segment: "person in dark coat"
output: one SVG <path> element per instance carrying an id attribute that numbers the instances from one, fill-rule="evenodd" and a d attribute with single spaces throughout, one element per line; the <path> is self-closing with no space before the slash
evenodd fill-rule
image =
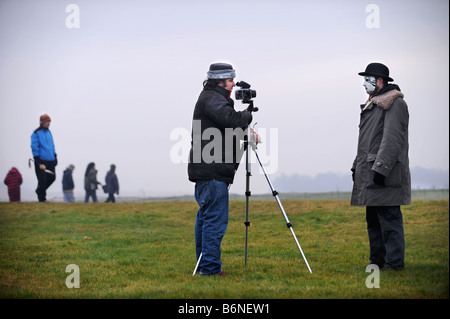
<path id="1" fill-rule="evenodd" d="M 108 193 L 108 197 L 106 201 L 107 202 L 115 203 L 115 200 L 114 193 L 119 194 L 119 185 L 117 176 L 115 172 L 116 166 L 112 164 L 105 178 L 106 189 L 106 193 Z"/>
<path id="2" fill-rule="evenodd" d="M 73 190 L 74 190 L 74 183 L 72 175 L 73 171 L 75 167 L 74 165 L 70 164 L 64 172 L 63 175 L 62 183 L 64 199 L 64 202 L 75 202 Z"/>
<path id="3" fill-rule="evenodd" d="M 228 144 L 226 133 L 232 131 L 246 132 L 246 128 L 252 121 L 251 111 L 234 111 L 234 101 L 229 97 L 234 86 L 235 71 L 230 64 L 222 63 L 216 63 L 211 65 L 208 73 L 208 79 L 204 82 L 202 91 L 195 106 L 193 117 L 192 139 L 188 167 L 188 177 L 190 181 L 195 183 L 195 197 L 199 207 L 197 214 L 195 228 L 196 252 L 197 261 L 202 256 L 197 269 L 200 275 L 224 275 L 221 265 L 221 242 L 225 234 L 228 222 L 229 200 L 228 186 L 233 183 L 234 176 L 239 164 L 242 154 L 237 151 L 235 146 L 240 142 L 236 139 L 244 138 L 243 134 L 239 137 L 233 138 Z"/>
<path id="4" fill-rule="evenodd" d="M 358 74 L 364 77 L 364 86 L 369 97 L 366 103 L 361 106 L 361 112 L 357 154 L 352 167 L 354 185 L 351 198 L 351 205 L 360 206 L 366 206 L 366 217 L 370 248 L 370 263 L 378 265 L 380 269 L 390 269 L 399 270 L 404 268 L 405 241 L 402 212 L 399 205 L 409 205 L 411 201 L 411 183 L 408 153 L 409 148 L 408 137 L 409 111 L 403 95 L 398 85 L 390 84 L 389 69 L 381 63 L 370 63 L 364 72 Z"/>
<path id="5" fill-rule="evenodd" d="M 7 175 L 4 180 L 5 185 L 7 185 L 8 189 L 8 193 L 10 202 L 21 202 L 20 186 L 22 183 L 22 178 L 21 174 L 17 168 L 13 167 L 12 167 L 10 171 L 7 174 Z"/>
<path id="6" fill-rule="evenodd" d="M 86 204 L 89 200 L 89 196 L 90 198 L 91 196 L 94 203 L 98 202 L 96 192 L 97 189 L 99 184 L 101 185 L 101 184 L 97 179 L 97 171 L 95 168 L 95 163 L 92 162 L 88 164 L 85 174 L 84 183 L 85 190 L 86 192 L 85 198 L 85 202 Z"/>

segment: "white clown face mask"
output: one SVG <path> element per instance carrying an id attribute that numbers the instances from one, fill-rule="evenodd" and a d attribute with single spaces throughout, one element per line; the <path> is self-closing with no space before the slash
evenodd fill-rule
<path id="1" fill-rule="evenodd" d="M 363 86 L 365 87 L 366 91 L 366 93 L 370 95 L 371 94 L 375 91 L 376 87 L 376 80 L 374 76 L 365 76 Z"/>

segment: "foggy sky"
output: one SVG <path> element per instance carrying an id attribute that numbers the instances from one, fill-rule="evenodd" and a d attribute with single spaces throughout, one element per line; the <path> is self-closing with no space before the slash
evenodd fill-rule
<path id="1" fill-rule="evenodd" d="M 182 139 L 180 132 L 190 133 L 193 109 L 210 63 L 230 62 L 236 70 L 236 80 L 248 81 L 257 92 L 254 104 L 261 110 L 253 115 L 257 130 L 269 132 L 261 145 L 272 180 L 281 174 L 300 174 L 312 176 L 326 172 L 348 174 L 356 152 L 360 106 L 367 99 L 359 73 L 371 62 L 382 62 L 390 68 L 390 74 L 405 95 L 410 115 L 410 166 L 449 170 L 449 84 L 448 1 L 433 0 L 429 1 L 214 1 L 21 1 L 1 0 L 0 5 L 0 173 L 4 176 L 13 165 L 23 174 L 22 198 L 34 200 L 37 181 L 33 169 L 28 168 L 27 161 L 31 157 L 30 136 L 39 125 L 39 116 L 47 112 L 52 118 L 51 127 L 58 156 L 57 179 L 49 190 L 49 198 L 62 195 L 61 180 L 63 171 L 70 163 L 75 165 L 74 180 L 77 201 L 84 197 L 83 176 L 88 162 L 95 162 L 102 183 L 111 163 L 116 164 L 122 196 L 163 196 L 193 194 L 193 184 L 187 180 L 187 161 L 178 163 L 170 154 Z M 263 193 L 269 190 L 257 164 L 253 164 L 252 192 Z M 66 8 L 71 2 L 80 8 L 80 28 L 68 28 Z M 375 3 L 380 9 L 379 28 L 368 28 L 366 6 Z M 245 168 L 242 164 L 230 192 L 244 194 Z M 1 182 L 0 200 L 7 200 L 6 186 Z M 242 110 L 247 107 L 236 100 L 235 109 Z"/>

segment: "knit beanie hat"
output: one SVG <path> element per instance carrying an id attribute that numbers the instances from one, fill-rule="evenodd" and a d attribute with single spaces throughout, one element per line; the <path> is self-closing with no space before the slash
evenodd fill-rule
<path id="1" fill-rule="evenodd" d="M 45 115 L 41 115 L 40 120 L 40 122 L 41 124 L 47 121 L 51 121 L 51 119 L 49 115 L 47 114 L 43 114 Z"/>
<path id="2" fill-rule="evenodd" d="M 235 71 L 232 66 L 232 65 L 225 63 L 215 63 L 210 65 L 209 72 L 208 70 L 207 75 L 208 79 L 224 79 L 235 78 Z"/>

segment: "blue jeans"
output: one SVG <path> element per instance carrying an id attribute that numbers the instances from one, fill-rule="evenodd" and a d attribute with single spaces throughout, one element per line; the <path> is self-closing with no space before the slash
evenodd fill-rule
<path id="1" fill-rule="evenodd" d="M 75 202 L 74 195 L 73 191 L 63 191 L 64 198 L 64 202 Z"/>
<path id="2" fill-rule="evenodd" d="M 214 274 L 222 271 L 221 267 L 222 263 L 220 259 L 221 255 L 221 243 L 226 231 L 228 223 L 229 201 L 228 184 L 224 182 L 215 180 L 203 180 L 197 182 L 195 186 L 195 196 L 196 200 L 199 205 L 199 209 L 197 214 L 195 228 L 196 250 L 196 255 L 197 261 L 202 252 L 202 259 L 197 270 L 203 274 Z"/>

